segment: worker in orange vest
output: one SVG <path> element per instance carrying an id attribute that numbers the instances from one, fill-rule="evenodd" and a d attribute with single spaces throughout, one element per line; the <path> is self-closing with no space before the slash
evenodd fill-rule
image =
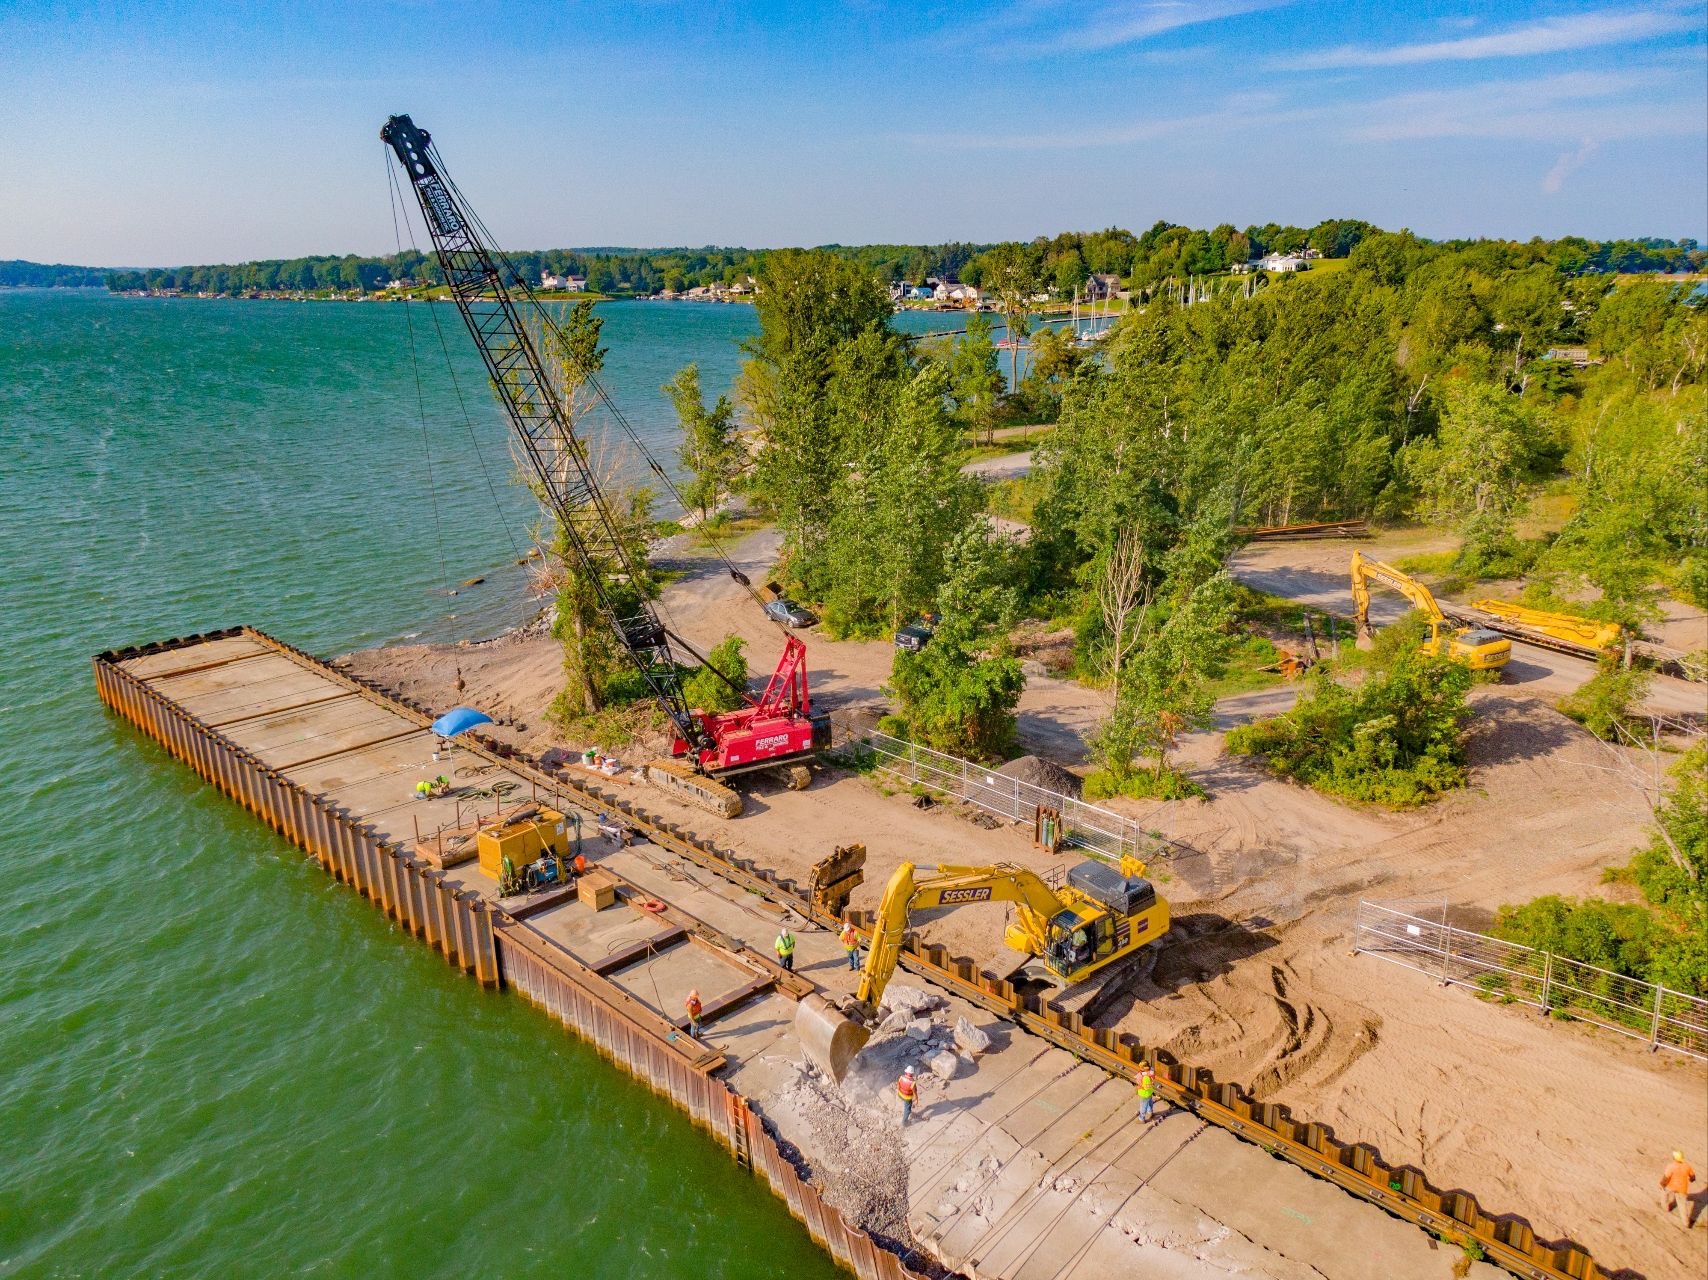
<path id="1" fill-rule="evenodd" d="M 905 1126 L 910 1120 L 917 1098 L 917 1086 L 913 1066 L 907 1065 L 897 1082 L 896 1091 L 902 1102 L 902 1122 Z"/>
<path id="2" fill-rule="evenodd" d="M 845 922 L 840 935 L 840 940 L 847 956 L 848 968 L 852 971 L 858 970 L 859 964 L 859 940 L 858 935 L 852 923 Z"/>
<path id="3" fill-rule="evenodd" d="M 696 1039 L 700 1037 L 700 1021 L 703 1010 L 702 1002 L 697 989 L 692 989 L 686 996 L 685 1005 L 689 1021 L 689 1034 Z"/>
<path id="4" fill-rule="evenodd" d="M 1660 1183 L 1666 1212 L 1670 1216 L 1675 1208 L 1681 1208 L 1685 1227 L 1690 1228 L 1692 1211 L 1690 1188 L 1696 1177 L 1695 1169 L 1684 1159 L 1682 1151 L 1674 1151 L 1670 1162 L 1663 1171 Z"/>

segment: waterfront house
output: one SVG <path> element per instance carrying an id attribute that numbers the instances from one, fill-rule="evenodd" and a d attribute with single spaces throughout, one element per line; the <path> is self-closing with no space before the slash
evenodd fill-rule
<path id="1" fill-rule="evenodd" d="M 1100 302 L 1114 299 L 1120 291 L 1120 280 L 1117 275 L 1106 273 L 1091 274 L 1084 287 L 1083 298 L 1085 302 Z"/>
<path id="2" fill-rule="evenodd" d="M 564 278 L 548 272 L 541 272 L 541 289 L 548 291 L 561 291 L 565 286 Z"/>
<path id="3" fill-rule="evenodd" d="M 585 291 L 587 283 L 585 276 L 568 275 L 563 278 L 562 288 L 568 292 L 578 292 Z"/>
<path id="4" fill-rule="evenodd" d="M 1308 261 L 1299 255 L 1273 252 L 1258 260 L 1256 265 L 1259 270 L 1278 273 L 1295 272 L 1308 269 Z"/>

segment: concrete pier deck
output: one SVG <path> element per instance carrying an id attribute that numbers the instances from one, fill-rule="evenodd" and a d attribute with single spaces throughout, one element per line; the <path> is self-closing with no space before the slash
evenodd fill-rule
<path id="1" fill-rule="evenodd" d="M 923 1257 L 979 1280 L 1090 1280 L 1111 1275 L 1439 1279 L 1500 1274 L 1412 1225 L 1183 1109 L 1162 1108 L 1159 1122 L 1141 1125 L 1130 1083 L 946 990 L 934 992 L 940 1025 L 964 1018 L 991 1034 L 992 1048 L 945 1081 L 928 1075 L 914 1122 L 903 1129 L 892 1087 L 896 1063 L 915 1051 L 904 1033 L 876 1039 L 839 1092 L 806 1071 L 793 1029 L 794 1004 L 809 990 L 848 995 L 855 979 L 832 932 L 659 844 L 601 837 L 596 806 L 486 752 L 458 749 L 439 760 L 422 714 L 258 634 L 246 631 L 110 660 L 126 690 L 134 684 L 298 789 L 390 844 L 414 849 L 422 836 L 531 796 L 580 811 L 588 857 L 620 879 L 619 903 L 598 912 L 571 895 L 549 903 L 500 896 L 473 861 L 443 871 L 446 889 L 491 904 L 500 936 L 585 986 L 689 1067 L 715 1075 L 767 1120 L 832 1205 L 850 1165 L 890 1169 L 911 1241 L 898 1247 L 904 1263 L 920 1268 Z M 786 974 L 772 961 L 771 940 L 786 921 L 798 936 L 797 973 Z M 687 1036 L 683 998 L 696 988 L 707 1009 L 700 1039 Z M 418 778 L 450 775 L 451 795 L 416 800 Z"/>

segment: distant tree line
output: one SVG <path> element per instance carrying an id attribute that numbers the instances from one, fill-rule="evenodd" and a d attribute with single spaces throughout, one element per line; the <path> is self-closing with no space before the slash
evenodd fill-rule
<path id="1" fill-rule="evenodd" d="M 61 264 L 44 264 L 21 260 L 0 260 L 0 287 L 39 287 L 62 288 L 99 287 L 106 282 L 109 273 L 108 269 Z"/>
<path id="2" fill-rule="evenodd" d="M 1112 276 L 1143 294 L 1165 281 L 1214 275 L 1270 253 L 1312 253 L 1326 259 L 1344 258 L 1381 229 L 1357 219 L 1327 219 L 1309 228 L 1271 223 L 1238 229 L 1226 223 L 1205 231 L 1159 220 L 1141 235 L 1119 228 L 994 244 L 823 246 L 818 250 L 846 261 L 883 283 L 958 280 L 1027 303 L 1038 293 L 1070 298 L 1094 276 Z M 373 292 L 398 279 L 434 286 L 443 282 L 432 258 L 414 251 L 377 257 L 321 256 L 227 264 L 112 271 L 21 263 L 0 263 L 0 284 L 104 283 L 113 291 L 155 290 L 236 295 L 252 292 Z M 762 278 L 770 255 L 780 251 L 712 247 L 643 249 L 611 247 L 512 252 L 509 256 L 523 279 L 537 288 L 543 274 L 583 277 L 588 291 L 608 295 L 642 296 Z M 1547 265 L 1563 275 L 1700 271 L 1708 256 L 1695 240 L 1645 238 L 1604 241 L 1569 237 L 1508 245 L 1530 263 Z M 1487 241 L 1439 241 L 1440 250 L 1462 250 Z"/>
<path id="3" fill-rule="evenodd" d="M 434 259 L 414 251 L 377 257 L 323 256 L 229 264 L 96 272 L 91 283 L 102 283 L 115 292 L 147 290 L 236 295 L 253 292 L 373 292 L 398 279 L 429 286 L 443 283 Z M 543 274 L 583 277 L 588 291 L 608 295 L 648 295 L 714 284 L 734 284 L 762 274 L 768 250 L 707 247 L 655 249 L 602 248 L 512 252 L 508 255 L 521 278 L 537 289 Z M 827 246 L 824 251 L 846 260 L 883 280 L 923 279 L 928 276 L 953 277 L 985 247 L 968 243 L 932 246 Z"/>

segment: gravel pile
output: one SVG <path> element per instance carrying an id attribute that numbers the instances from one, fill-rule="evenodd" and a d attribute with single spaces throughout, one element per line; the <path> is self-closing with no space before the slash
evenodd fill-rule
<path id="1" fill-rule="evenodd" d="M 1053 761 L 1033 755 L 1026 755 L 1006 763 L 995 771 L 1000 774 L 1043 789 L 1079 798 L 1082 790 L 1082 780 L 1063 766 Z"/>

